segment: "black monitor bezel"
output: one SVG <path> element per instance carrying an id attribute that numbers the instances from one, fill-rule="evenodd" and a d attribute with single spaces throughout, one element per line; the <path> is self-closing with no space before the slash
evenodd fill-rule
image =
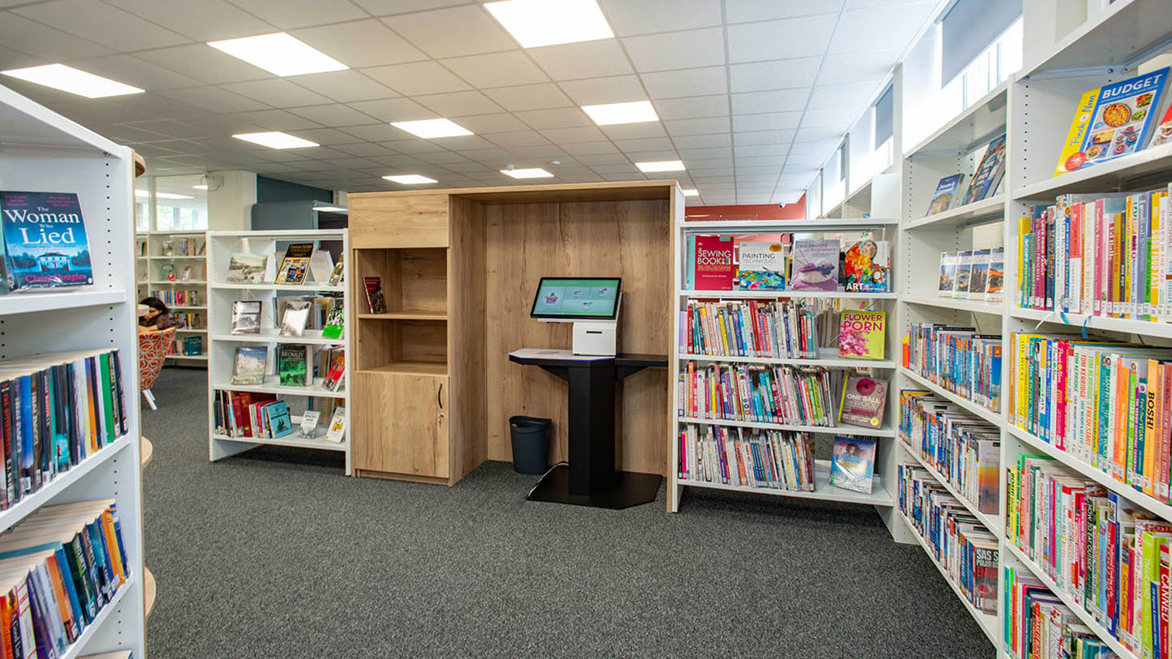
<path id="1" fill-rule="evenodd" d="M 569 320 L 574 321 L 579 320 L 586 321 L 593 320 L 600 321 L 613 320 L 617 317 L 621 303 L 622 283 L 622 277 L 606 276 L 552 276 L 548 277 L 541 277 L 535 291 L 530 313 L 531 318 L 547 320 Z M 579 281 L 585 279 L 607 279 L 616 281 L 616 293 L 612 314 L 608 316 L 592 315 L 538 313 L 536 309 L 542 288 L 549 282 L 566 281 Z"/>

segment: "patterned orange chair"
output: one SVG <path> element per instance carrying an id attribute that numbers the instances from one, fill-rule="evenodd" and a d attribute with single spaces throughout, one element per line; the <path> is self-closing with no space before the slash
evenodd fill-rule
<path id="1" fill-rule="evenodd" d="M 164 360 L 172 345 L 176 331 L 174 327 L 159 331 L 152 331 L 139 334 L 138 349 L 139 355 L 139 385 L 143 395 L 153 411 L 158 409 L 151 389 L 157 380 L 162 368 Z"/>

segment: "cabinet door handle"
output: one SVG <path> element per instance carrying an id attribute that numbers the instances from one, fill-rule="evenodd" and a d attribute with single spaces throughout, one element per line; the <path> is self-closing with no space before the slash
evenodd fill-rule
<path id="1" fill-rule="evenodd" d="M 442 399 L 442 390 L 443 386 L 442 382 L 441 382 L 437 391 L 437 404 L 440 410 L 444 409 L 443 408 Z"/>

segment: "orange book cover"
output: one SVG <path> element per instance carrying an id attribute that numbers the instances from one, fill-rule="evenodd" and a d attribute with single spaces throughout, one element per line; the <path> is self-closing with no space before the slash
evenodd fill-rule
<path id="1" fill-rule="evenodd" d="M 105 510 L 100 519 L 102 528 L 113 564 L 115 572 L 120 578 L 120 586 L 125 580 L 128 575 L 126 567 L 122 562 L 121 554 L 118 543 L 112 514 L 109 510 Z"/>
<path id="2" fill-rule="evenodd" d="M 62 575 L 54 554 L 46 558 L 46 566 L 67 638 L 71 642 L 76 641 L 79 631 L 73 613 L 71 604 L 62 579 Z"/>
<path id="3" fill-rule="evenodd" d="M 1113 459 L 1114 467 L 1112 475 L 1121 482 L 1126 482 L 1127 450 L 1127 425 L 1128 385 L 1130 381 L 1130 371 L 1122 366 L 1120 359 L 1115 359 L 1112 364 L 1114 371 L 1115 397 L 1113 427 Z"/>
<path id="4" fill-rule="evenodd" d="M 12 644 L 12 635 L 11 633 L 14 620 L 14 615 L 15 589 L 0 598 L 0 641 L 0 659 L 14 659 Z"/>

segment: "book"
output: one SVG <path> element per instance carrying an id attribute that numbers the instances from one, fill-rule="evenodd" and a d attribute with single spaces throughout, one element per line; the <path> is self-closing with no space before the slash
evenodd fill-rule
<path id="1" fill-rule="evenodd" d="M 738 290 L 785 290 L 788 261 L 787 249 L 781 243 L 771 242 L 741 242 L 738 246 L 738 260 L 736 282 Z"/>
<path id="2" fill-rule="evenodd" d="M 1054 175 L 1058 176 L 1073 171 L 1103 163 L 1137 152 L 1147 144 L 1161 100 L 1169 70 L 1164 68 L 1146 74 L 1087 91 L 1079 100 L 1072 123 L 1062 147 Z"/>
<path id="3" fill-rule="evenodd" d="M 172 240 L 162 240 L 160 247 L 160 256 L 170 256 L 174 255 L 174 245 Z"/>
<path id="4" fill-rule="evenodd" d="M 267 364 L 267 354 L 268 350 L 266 346 L 237 346 L 231 379 L 231 385 L 263 385 Z"/>
<path id="5" fill-rule="evenodd" d="M 975 418 L 966 410 L 959 409 L 943 398 L 926 391 L 904 390 L 899 393 L 899 436 L 908 450 L 915 454 L 982 513 L 995 514 L 999 511 L 1000 431 L 997 426 Z"/>
<path id="6" fill-rule="evenodd" d="M 303 300 L 291 300 L 286 303 L 281 322 L 280 333 L 283 336 L 291 336 L 298 337 L 302 336 L 309 320 L 311 302 Z"/>
<path id="7" fill-rule="evenodd" d="M 309 260 L 308 267 L 311 275 L 314 282 L 323 283 L 328 282 L 332 275 L 334 266 L 331 254 L 326 249 L 319 249 L 312 252 Z"/>
<path id="8" fill-rule="evenodd" d="M 1159 124 L 1155 127 L 1149 147 L 1156 146 L 1172 142 L 1172 104 L 1170 104 L 1161 119 Z"/>
<path id="9" fill-rule="evenodd" d="M 967 299 L 974 300 L 984 300 L 986 297 L 991 256 L 991 249 L 974 250 L 971 255 L 971 268 L 969 278 L 969 285 L 967 293 Z"/>
<path id="10" fill-rule="evenodd" d="M 684 481 L 719 483 L 727 485 L 793 491 L 811 491 L 815 490 L 814 473 L 814 449 L 810 434 L 773 430 L 763 430 L 709 425 L 683 424 L 678 439 L 678 476 Z"/>
<path id="11" fill-rule="evenodd" d="M 274 439 L 289 435 L 293 433 L 292 422 L 287 404 L 284 400 L 278 400 L 268 405 L 263 408 L 264 420 L 267 431 L 268 437 Z"/>
<path id="12" fill-rule="evenodd" d="M 695 236 L 695 247 L 692 259 L 694 270 L 694 286 L 696 290 L 732 290 L 737 267 L 733 263 L 734 244 L 731 236 Z"/>
<path id="13" fill-rule="evenodd" d="M 832 291 L 837 290 L 838 280 L 839 251 L 840 245 L 836 238 L 826 240 L 795 240 L 793 250 L 791 284 L 791 290 L 815 290 Z"/>
<path id="14" fill-rule="evenodd" d="M 946 297 L 951 297 L 955 285 L 955 280 L 958 258 L 958 254 L 954 253 L 942 252 L 940 255 L 940 272 L 938 282 L 938 295 Z"/>
<path id="15" fill-rule="evenodd" d="M 983 200 L 995 195 L 1005 171 L 1006 161 L 1006 133 L 990 141 L 974 174 L 971 179 L 963 200 L 963 205 Z"/>
<path id="16" fill-rule="evenodd" d="M 230 283 L 263 283 L 267 261 L 267 256 L 244 253 L 233 253 L 230 258 L 226 281 Z"/>
<path id="17" fill-rule="evenodd" d="M 310 361 L 308 351 L 310 347 L 303 344 L 279 344 L 277 349 L 279 382 L 281 386 L 308 386 L 312 381 L 308 374 Z"/>
<path id="18" fill-rule="evenodd" d="M 890 260 L 889 242 L 885 241 L 877 241 L 865 238 L 855 243 L 846 251 L 843 263 L 844 275 L 844 287 L 846 292 L 888 292 Z"/>
<path id="19" fill-rule="evenodd" d="M 835 436 L 834 440 L 829 481 L 831 486 L 868 494 L 872 491 L 876 442 L 873 438 Z"/>
<path id="20" fill-rule="evenodd" d="M 1005 271 L 1004 262 L 1004 247 L 998 247 L 990 250 L 988 276 L 986 288 L 986 300 L 992 302 L 1000 302 L 1003 298 L 1003 291 Z"/>
<path id="21" fill-rule="evenodd" d="M 345 371 L 345 357 L 343 352 L 339 351 L 333 358 L 329 365 L 328 369 L 323 377 L 322 387 L 327 390 L 332 391 L 339 391 L 342 384 Z"/>
<path id="22" fill-rule="evenodd" d="M 680 328 L 681 333 L 680 344 L 686 354 L 717 356 L 736 356 L 811 359 L 817 357 L 819 325 L 819 308 L 829 309 L 829 305 L 822 305 L 806 300 L 797 300 L 716 302 L 689 300 L 686 309 L 681 311 Z"/>
<path id="23" fill-rule="evenodd" d="M 203 337 L 197 336 L 190 336 L 183 339 L 183 354 L 189 356 L 197 356 L 203 354 Z"/>
<path id="24" fill-rule="evenodd" d="M 957 254 L 957 262 L 955 274 L 953 281 L 953 289 L 950 295 L 955 298 L 967 298 L 970 285 L 971 272 L 973 261 L 973 253 L 970 251 L 963 251 Z"/>
<path id="25" fill-rule="evenodd" d="M 341 338 L 344 328 L 344 308 L 339 304 L 334 306 L 329 310 L 322 329 L 322 334 L 323 338 Z"/>
<path id="26" fill-rule="evenodd" d="M 193 265 L 185 265 L 183 270 L 180 276 L 180 281 L 190 281 L 193 271 Z"/>
<path id="27" fill-rule="evenodd" d="M 297 434 L 299 438 L 312 439 L 316 438 L 318 424 L 320 416 L 320 411 L 314 410 L 305 410 L 302 414 Z"/>
<path id="28" fill-rule="evenodd" d="M 344 260 L 339 260 L 334 266 L 327 283 L 330 286 L 336 286 L 342 283 L 344 272 Z"/>
<path id="29" fill-rule="evenodd" d="M 325 436 L 325 440 L 336 443 L 340 443 L 345 440 L 346 428 L 346 409 L 342 406 L 335 409 Z"/>
<path id="30" fill-rule="evenodd" d="M 964 173 L 957 173 L 940 179 L 932 198 L 926 216 L 941 213 L 953 207 L 955 201 L 961 199 L 960 188 L 964 178 Z"/>
<path id="31" fill-rule="evenodd" d="M 852 374 L 847 376 L 840 405 L 839 422 L 844 424 L 878 429 L 883 423 L 888 386 L 886 381 L 864 375 Z"/>
<path id="32" fill-rule="evenodd" d="M 232 309 L 231 334 L 247 334 L 260 332 L 261 301 L 234 301 Z"/>
<path id="33" fill-rule="evenodd" d="M 885 350 L 885 311 L 850 311 L 842 311 L 839 340 L 839 357 L 849 359 L 872 360 L 883 360 Z"/>
<path id="34" fill-rule="evenodd" d="M 981 334 L 971 327 L 914 322 L 910 324 L 904 347 L 903 364 L 905 368 L 953 393 L 957 394 L 993 411 L 998 411 L 1001 394 L 1002 348 L 1003 341 L 1001 335 Z"/>
<path id="35" fill-rule="evenodd" d="M 821 367 L 763 366 L 740 364 L 704 364 L 690 363 L 680 382 L 681 397 L 677 403 L 679 416 L 687 418 L 716 419 L 748 422 L 830 427 L 836 424 L 838 416 L 835 406 L 841 397 L 841 370 Z"/>
<path id="36" fill-rule="evenodd" d="M 314 243 L 292 243 L 287 247 L 275 280 L 276 284 L 300 284 L 304 283 L 314 249 Z"/>
<path id="37" fill-rule="evenodd" d="M 381 278 L 376 276 L 363 277 L 363 282 L 369 309 L 371 314 L 387 313 L 387 308 L 384 295 L 381 286 Z"/>
<path id="38" fill-rule="evenodd" d="M 0 195 L 0 223 L 2 230 L 4 260 L 8 290 L 16 292 L 37 289 L 74 287 L 93 284 L 93 271 L 85 226 L 78 196 L 72 193 L 57 193 L 2 191 Z"/>
<path id="39" fill-rule="evenodd" d="M 175 265 L 170 263 L 164 263 L 166 264 L 161 264 L 160 268 L 164 279 L 169 282 L 175 281 Z"/>

